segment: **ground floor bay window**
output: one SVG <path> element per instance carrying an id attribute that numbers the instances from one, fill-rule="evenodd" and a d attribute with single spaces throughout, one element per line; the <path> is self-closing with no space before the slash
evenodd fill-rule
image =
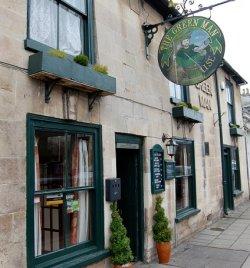
<path id="1" fill-rule="evenodd" d="M 27 137 L 28 151 L 28 161 L 27 166 L 28 170 L 27 183 L 27 246 L 28 266 L 33 267 L 80 267 L 104 257 L 108 253 L 103 250 L 104 242 L 103 219 L 103 201 L 101 169 L 101 139 L 100 126 L 76 123 L 69 123 L 65 121 L 44 117 L 28 115 L 28 133 Z"/>
<path id="2" fill-rule="evenodd" d="M 176 221 L 178 222 L 185 218 L 190 216 L 199 212 L 196 208 L 196 193 L 195 172 L 194 149 L 194 142 L 190 140 L 182 139 L 175 139 L 178 145 L 176 150 L 175 159 L 175 171 L 176 179 L 175 177 L 176 200 Z"/>

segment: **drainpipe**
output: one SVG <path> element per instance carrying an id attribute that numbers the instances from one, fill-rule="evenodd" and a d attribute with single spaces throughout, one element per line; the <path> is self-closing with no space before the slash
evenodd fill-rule
<path id="1" fill-rule="evenodd" d="M 217 100 L 218 114 L 218 119 L 220 138 L 221 158 L 222 176 L 223 194 L 223 204 L 224 214 L 228 215 L 226 208 L 226 204 L 225 195 L 226 191 L 225 187 L 226 187 L 224 179 L 224 163 L 223 158 L 224 160 L 223 140 L 223 132 L 222 128 L 221 111 L 220 98 L 219 94 L 220 90 L 219 86 L 218 79 L 217 71 L 216 71 L 214 76 L 215 80 L 215 88 Z"/>

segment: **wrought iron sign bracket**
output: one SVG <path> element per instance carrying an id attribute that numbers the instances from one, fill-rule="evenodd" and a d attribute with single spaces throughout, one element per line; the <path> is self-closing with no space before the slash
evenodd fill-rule
<path id="1" fill-rule="evenodd" d="M 100 97 L 100 93 L 98 92 L 90 94 L 88 96 L 88 106 L 90 112 L 93 108 L 93 106 L 98 97 Z"/>
<path id="2" fill-rule="evenodd" d="M 45 84 L 45 103 L 47 103 L 48 104 L 51 98 L 50 96 L 53 89 L 60 79 L 56 79 L 54 80 L 46 81 Z"/>
<path id="3" fill-rule="evenodd" d="M 202 5 L 198 5 L 199 8 L 193 11 L 191 10 L 186 9 L 187 0 L 183 0 L 183 4 L 178 4 L 176 10 L 178 11 L 179 15 L 173 17 L 171 13 L 168 18 L 165 20 L 161 22 L 156 24 L 152 24 L 144 23 L 142 26 L 142 28 L 145 38 L 146 58 L 148 59 L 149 57 L 148 48 L 154 36 L 158 31 L 158 27 L 166 24 L 166 23 L 181 19 L 186 17 L 190 15 L 194 15 L 195 14 L 206 10 L 210 10 L 211 11 L 214 7 L 231 2 L 236 0 L 226 0 L 209 6 L 203 7 Z M 188 4 L 193 4 L 195 0 L 190 0 Z M 182 9 L 182 11 L 180 14 L 180 9 Z M 210 15 L 211 17 L 211 12 Z"/>

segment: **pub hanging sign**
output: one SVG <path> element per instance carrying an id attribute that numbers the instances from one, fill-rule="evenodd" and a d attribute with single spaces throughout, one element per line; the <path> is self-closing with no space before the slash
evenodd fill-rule
<path id="1" fill-rule="evenodd" d="M 213 74 L 222 62 L 225 50 L 225 40 L 222 32 L 215 22 L 204 17 L 195 16 L 193 17 L 189 17 L 181 20 L 175 24 L 168 30 L 166 32 L 160 44 L 158 54 L 158 60 L 161 71 L 167 79 L 178 85 L 195 85 L 205 80 Z"/>

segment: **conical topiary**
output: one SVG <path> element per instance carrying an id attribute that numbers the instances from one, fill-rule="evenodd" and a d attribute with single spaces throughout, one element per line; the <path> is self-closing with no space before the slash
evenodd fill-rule
<path id="1" fill-rule="evenodd" d="M 127 236 L 127 231 L 122 222 L 122 219 L 117 208 L 117 204 L 113 202 L 110 206 L 112 212 L 111 217 L 110 231 L 111 230 L 110 244 L 111 260 L 114 265 L 123 265 L 131 262 L 133 259 L 132 251 L 130 245 L 130 240 Z"/>
<path id="2" fill-rule="evenodd" d="M 171 241 L 171 237 L 172 235 L 171 230 L 168 225 L 169 225 L 169 223 L 167 218 L 165 215 L 163 207 L 161 205 L 163 200 L 162 197 L 158 196 L 156 199 L 155 211 L 156 211 L 153 217 L 155 224 L 154 222 L 153 229 L 153 237 L 155 242 L 159 243 L 163 242 L 167 242 Z"/>

